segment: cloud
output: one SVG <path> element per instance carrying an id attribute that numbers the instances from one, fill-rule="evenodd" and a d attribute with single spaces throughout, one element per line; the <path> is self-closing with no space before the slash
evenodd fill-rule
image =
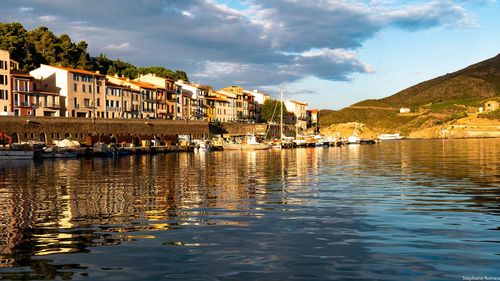
<path id="1" fill-rule="evenodd" d="M 33 11 L 35 9 L 32 7 L 20 7 L 19 10 L 20 12 L 24 13 Z"/>
<path id="2" fill-rule="evenodd" d="M 217 0 L 143 0 L 139 1 L 123 0 L 100 1 L 96 0 L 46 0 L 42 1 L 22 0 L 4 0 L 2 4 L 14 15 L 10 19 L 23 22 L 33 28 L 43 24 L 59 33 L 67 33 L 76 40 L 87 40 L 94 55 L 104 52 L 109 56 L 128 61 L 138 66 L 161 65 L 169 68 L 186 70 L 198 82 L 220 87 L 230 84 L 241 84 L 250 88 L 276 85 L 282 82 L 295 82 L 310 76 L 333 81 L 347 80 L 355 73 L 373 73 L 376 69 L 360 61 L 355 51 L 379 32 L 387 28 L 397 28 L 407 31 L 415 31 L 446 26 L 459 28 L 475 25 L 474 17 L 468 13 L 467 8 L 471 1 L 432 0 L 422 1 L 392 1 L 316 0 L 307 1 L 291 0 L 241 0 L 237 8 L 232 8 Z M 34 17 L 25 18 L 20 7 L 28 7 Z M 478 0 L 485 5 L 492 0 Z"/>
<path id="3" fill-rule="evenodd" d="M 44 22 L 53 22 L 59 19 L 58 18 L 57 16 L 47 15 L 43 15 L 45 16 L 40 16 L 39 19 Z"/>
<path id="4" fill-rule="evenodd" d="M 130 43 L 127 42 L 116 45 L 112 44 L 111 44 L 104 46 L 103 49 L 105 50 L 121 52 L 129 52 L 133 50 Z"/>

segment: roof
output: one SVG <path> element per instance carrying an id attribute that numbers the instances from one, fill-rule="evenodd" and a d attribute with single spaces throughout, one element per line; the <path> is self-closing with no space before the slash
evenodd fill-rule
<path id="1" fill-rule="evenodd" d="M 136 85 L 137 86 L 143 88 L 151 89 L 155 90 L 156 88 L 156 86 L 152 84 L 145 82 L 130 80 L 125 79 L 127 78 L 120 77 L 116 79 L 118 79 L 125 82 Z"/>
<path id="2" fill-rule="evenodd" d="M 99 74 L 95 72 L 85 70 L 69 68 L 67 67 L 57 66 L 51 65 L 51 67 L 57 68 L 63 70 L 73 73 L 81 74 L 85 75 L 98 76 L 104 77 L 106 75 Z"/>
<path id="3" fill-rule="evenodd" d="M 293 100 L 289 100 L 287 101 L 293 103 L 306 106 L 309 104 L 306 103 Z"/>
<path id="4" fill-rule="evenodd" d="M 316 109 L 312 109 L 308 111 L 312 112 L 310 113 L 316 113 L 320 111 Z"/>
<path id="5" fill-rule="evenodd" d="M 122 85 L 111 82 L 107 80 L 106 81 L 106 86 L 121 88 L 131 88 L 128 86 Z"/>
<path id="6" fill-rule="evenodd" d="M 10 75 L 17 76 L 15 77 L 19 77 L 34 78 L 28 73 L 17 70 L 12 70 L 12 68 L 10 71 Z"/>
<path id="7" fill-rule="evenodd" d="M 222 98 L 218 97 L 205 97 L 205 99 L 210 100 L 225 102 L 228 102 L 227 99 Z"/>

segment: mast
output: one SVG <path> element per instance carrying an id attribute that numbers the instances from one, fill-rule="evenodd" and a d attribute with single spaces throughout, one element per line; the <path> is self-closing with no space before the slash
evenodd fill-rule
<path id="1" fill-rule="evenodd" d="M 283 88 L 281 85 L 280 94 L 280 139 L 283 140 Z"/>

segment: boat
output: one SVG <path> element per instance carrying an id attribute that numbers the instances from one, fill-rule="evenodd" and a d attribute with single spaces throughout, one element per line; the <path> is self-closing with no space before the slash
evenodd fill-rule
<path id="1" fill-rule="evenodd" d="M 56 147 L 52 147 L 50 148 L 45 148 L 42 153 L 42 158 L 74 158 L 78 156 L 78 151 L 73 149 Z"/>
<path id="2" fill-rule="evenodd" d="M 256 137 L 252 134 L 248 134 L 241 142 L 232 142 L 223 144 L 224 151 L 225 150 L 266 150 L 271 148 L 271 146 L 270 145 L 258 142 Z"/>
<path id="3" fill-rule="evenodd" d="M 357 130 L 357 123 L 355 123 L 354 130 L 352 135 L 348 137 L 347 142 L 349 144 L 360 144 L 361 139 L 358 137 Z"/>
<path id="4" fill-rule="evenodd" d="M 27 160 L 35 158 L 35 148 L 31 145 L 27 143 L 13 143 L 13 139 L 8 135 L 0 131 L 0 160 Z"/>
<path id="5" fill-rule="evenodd" d="M 20 150 L 12 148 L 0 148 L 0 160 L 27 160 L 34 159 L 35 151 L 33 150 Z"/>
<path id="6" fill-rule="evenodd" d="M 402 136 L 398 133 L 395 133 L 391 134 L 382 134 L 377 138 L 382 141 L 385 140 L 401 140 L 402 138 Z"/>

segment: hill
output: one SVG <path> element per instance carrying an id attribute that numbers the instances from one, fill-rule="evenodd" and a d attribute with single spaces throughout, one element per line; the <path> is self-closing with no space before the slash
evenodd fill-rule
<path id="1" fill-rule="evenodd" d="M 338 111 L 320 111 L 320 126 L 326 127 L 336 124 L 351 122 L 360 122 L 376 131 L 385 132 L 400 132 L 407 135 L 414 131 L 446 124 L 450 122 L 476 114 L 481 106 L 488 100 L 495 100 L 500 101 L 500 55 L 470 66 L 458 71 L 441 76 L 415 85 L 385 98 L 365 100 L 357 103 Z M 398 113 L 401 107 L 411 108 L 411 113 Z"/>
<path id="2" fill-rule="evenodd" d="M 119 74 L 129 78 L 135 78 L 140 74 L 153 73 L 163 77 L 167 77 L 176 80 L 181 79 L 185 81 L 189 81 L 187 74 L 183 71 L 179 70 L 174 71 L 161 67 L 156 66 L 139 68 L 129 63 L 118 60 L 113 60 L 108 58 L 102 54 L 96 57 L 91 57 L 87 51 L 88 45 L 85 41 L 75 42 L 67 35 L 63 34 L 58 36 L 46 27 L 40 27 L 28 31 L 19 23 L 0 23 L 0 49 L 9 51 L 13 59 L 19 62 L 23 71 L 29 71 L 38 67 L 42 64 L 59 65 L 79 69 L 98 71 L 103 74 Z"/>

